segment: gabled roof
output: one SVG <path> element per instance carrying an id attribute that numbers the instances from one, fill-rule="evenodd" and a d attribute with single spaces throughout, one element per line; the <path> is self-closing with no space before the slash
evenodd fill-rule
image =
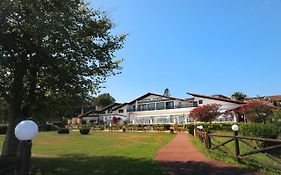
<path id="1" fill-rule="evenodd" d="M 81 118 L 79 117 L 84 117 L 91 114 L 100 114 L 104 111 L 115 107 L 116 106 L 122 105 L 119 103 L 114 103 L 112 104 L 107 106 L 98 111 L 94 110 L 89 111 L 77 117 Z"/>
<path id="2" fill-rule="evenodd" d="M 167 96 L 154 93 L 149 92 L 133 100 L 128 103 L 124 103 L 119 106 L 116 107 L 111 110 L 116 110 L 124 106 L 130 104 L 128 105 L 135 103 L 135 102 L 145 98 L 151 95 L 162 97 L 167 98 L 173 100 L 185 101 L 190 102 L 191 99 L 183 99 L 175 97 Z"/>
<path id="3" fill-rule="evenodd" d="M 99 112 L 103 112 L 107 110 L 112 109 L 116 107 L 121 105 L 121 103 L 115 103 L 111 104 L 105 107 L 100 110 L 99 111 Z"/>
<path id="4" fill-rule="evenodd" d="M 122 104 L 121 104 L 111 109 L 113 111 L 118 109 L 128 104 L 129 103 L 124 103 Z"/>
<path id="5" fill-rule="evenodd" d="M 162 97 L 167 98 L 173 100 L 187 101 L 184 99 L 183 99 L 175 97 L 167 96 L 154 93 L 149 92 L 145 94 L 146 95 L 141 96 L 130 102 L 127 104 L 131 104 L 134 103 L 134 102 L 142 99 L 147 97 L 151 95 Z"/>
<path id="6" fill-rule="evenodd" d="M 191 93 L 187 92 L 187 94 L 195 97 L 198 97 L 210 99 L 221 101 L 229 102 L 231 103 L 242 104 L 246 104 L 243 102 L 234 100 L 221 98 L 213 97 L 205 95 Z"/>

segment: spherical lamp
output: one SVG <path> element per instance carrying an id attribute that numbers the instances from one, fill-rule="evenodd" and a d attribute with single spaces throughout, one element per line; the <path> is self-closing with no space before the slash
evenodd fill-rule
<path id="1" fill-rule="evenodd" d="M 239 130 L 239 126 L 237 124 L 233 124 L 235 125 L 231 125 L 233 126 L 231 127 L 233 131 L 238 131 Z"/>
<path id="2" fill-rule="evenodd" d="M 30 120 L 24 120 L 17 124 L 16 128 L 15 129 L 15 136 L 20 140 L 32 140 L 38 133 L 38 127 L 37 125 L 34 121 Z"/>

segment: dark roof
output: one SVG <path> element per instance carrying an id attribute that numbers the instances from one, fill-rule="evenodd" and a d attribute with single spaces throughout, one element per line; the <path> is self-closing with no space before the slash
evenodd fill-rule
<path id="1" fill-rule="evenodd" d="M 231 98 L 223 95 L 221 94 L 215 94 L 210 97 L 218 98 L 227 99 L 231 100 Z"/>
<path id="2" fill-rule="evenodd" d="M 190 101 L 190 99 L 183 99 L 175 97 L 167 96 L 154 93 L 149 92 L 133 100 L 128 103 L 124 103 L 119 106 L 116 107 L 111 110 L 115 110 L 118 109 L 128 104 L 132 104 L 139 100 L 140 100 L 147 97 L 151 95 L 153 95 L 166 98 L 173 100 L 188 101 Z"/>
<path id="3" fill-rule="evenodd" d="M 232 103 L 241 104 L 246 104 L 243 102 L 234 100 L 221 98 L 213 97 L 205 95 L 190 93 L 188 92 L 186 93 L 192 96 L 204 98 L 211 99 L 215 100 L 228 102 Z"/>
<path id="4" fill-rule="evenodd" d="M 81 118 L 79 117 L 84 117 L 91 114 L 100 114 L 104 111 L 108 109 L 115 108 L 113 107 L 118 106 L 121 104 L 119 103 L 114 103 L 112 104 L 107 106 L 98 111 L 94 110 L 89 111 L 77 117 Z"/>
<path id="5" fill-rule="evenodd" d="M 149 96 L 152 95 L 158 96 L 161 97 L 168 98 L 172 100 L 176 100 L 185 101 L 185 100 L 180 98 L 168 96 L 158 94 L 149 92 L 145 94 L 146 95 L 141 96 L 134 100 L 128 103 L 129 104 L 135 103 L 134 102 Z"/>
<path id="6" fill-rule="evenodd" d="M 111 104 L 105 107 L 100 110 L 99 111 L 99 112 L 103 112 L 107 110 L 109 110 L 121 105 L 121 103 L 114 103 L 112 104 Z"/>
<path id="7" fill-rule="evenodd" d="M 129 103 L 124 103 L 122 104 L 121 104 L 111 109 L 113 111 L 122 107 L 128 104 Z"/>

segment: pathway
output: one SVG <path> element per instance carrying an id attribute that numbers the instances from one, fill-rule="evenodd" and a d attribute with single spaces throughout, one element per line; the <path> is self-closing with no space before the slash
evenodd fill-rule
<path id="1" fill-rule="evenodd" d="M 175 136 L 173 140 L 159 150 L 155 158 L 168 172 L 171 175 L 262 175 L 253 171 L 244 169 L 229 165 L 223 163 L 209 158 L 204 155 L 199 151 L 197 149 L 193 144 L 190 137 L 186 133 L 180 132 Z"/>

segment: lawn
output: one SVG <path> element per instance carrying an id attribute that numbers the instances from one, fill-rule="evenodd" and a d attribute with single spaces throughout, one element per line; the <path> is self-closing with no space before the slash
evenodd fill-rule
<path id="1" fill-rule="evenodd" d="M 173 135 L 169 133 L 134 133 L 100 132 L 93 132 L 89 135 L 82 135 L 78 132 L 72 132 L 68 135 L 59 135 L 55 132 L 41 132 L 33 141 L 32 169 L 30 174 L 39 175 L 89 175 L 94 174 L 98 175 L 141 174 L 153 175 L 160 174 L 166 174 L 154 160 L 154 157 L 158 149 L 172 139 Z M 0 135 L 0 145 L 2 145 L 4 137 Z"/>
<path id="2" fill-rule="evenodd" d="M 199 140 L 200 139 L 193 139 L 194 144 L 206 155 L 209 157 L 214 159 L 223 161 L 229 164 L 233 164 L 247 168 L 254 169 L 263 173 L 272 175 L 276 175 L 281 174 L 281 171 L 276 170 L 275 168 L 278 164 L 274 161 L 270 159 L 263 154 L 262 153 L 254 154 L 250 156 L 246 156 L 245 158 L 241 159 L 241 163 L 239 164 L 236 162 L 234 157 L 230 155 L 230 151 L 234 152 L 235 148 L 234 146 L 234 142 L 231 142 L 227 144 L 223 147 L 219 147 L 219 149 L 216 149 L 210 152 L 206 150 L 206 149 Z M 253 149 L 249 147 L 245 144 L 241 142 L 239 142 L 240 146 L 240 152 L 241 154 L 246 152 L 253 151 Z M 218 145 L 218 141 L 221 143 L 225 141 L 230 138 L 223 138 L 215 137 L 215 141 L 212 137 L 212 144 L 215 143 Z M 232 132 L 225 132 L 219 131 L 215 133 L 221 135 L 232 135 Z M 255 143 L 253 142 L 249 142 L 253 145 L 255 145 Z"/>

